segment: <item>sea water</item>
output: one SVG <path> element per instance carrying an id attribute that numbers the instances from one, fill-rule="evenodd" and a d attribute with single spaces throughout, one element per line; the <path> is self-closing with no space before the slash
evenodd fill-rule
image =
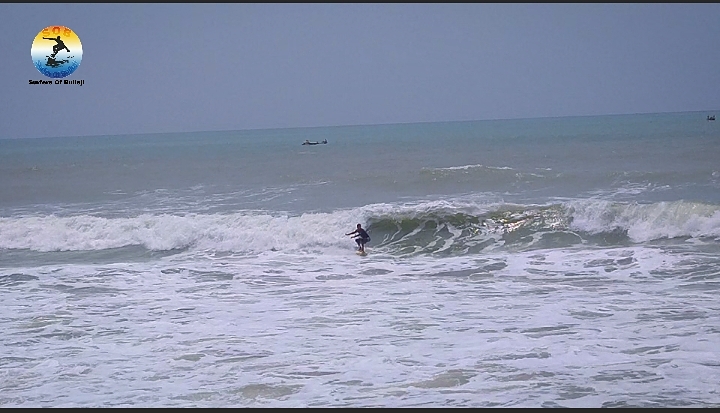
<path id="1" fill-rule="evenodd" d="M 0 405 L 11 407 L 718 407 L 720 400 L 720 126 L 699 112 L 634 115 L 137 135 L 0 140 Z M 371 236 L 367 256 L 358 256 L 349 233 L 360 222 Z"/>

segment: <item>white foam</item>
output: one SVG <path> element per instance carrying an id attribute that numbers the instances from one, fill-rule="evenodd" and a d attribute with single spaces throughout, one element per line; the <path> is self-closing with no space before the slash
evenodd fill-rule
<path id="1" fill-rule="evenodd" d="M 133 217 L 117 217 L 109 218 L 91 215 L 65 216 L 29 216 L 0 218 L 0 248 L 42 251 L 94 251 L 136 245 L 159 251 L 192 249 L 255 253 L 271 250 L 293 251 L 323 248 L 341 248 L 349 243 L 344 235 L 360 223 L 366 224 L 368 220 L 388 219 L 399 220 L 426 216 L 463 213 L 476 216 L 509 208 L 529 210 L 530 206 L 512 205 L 470 197 L 466 198 L 454 198 L 403 204 L 379 204 L 327 213 L 317 212 L 294 215 L 256 211 L 245 211 L 227 214 L 144 214 Z M 594 233 L 625 231 L 633 242 L 643 242 L 662 238 L 685 237 L 720 237 L 720 210 L 717 206 L 683 201 L 648 204 L 628 204 L 592 199 L 565 202 L 572 217 L 570 230 Z M 457 237 L 460 233 L 449 225 L 444 227 Z"/>
<path id="2" fill-rule="evenodd" d="M 720 235 L 720 209 L 715 205 L 683 201 L 661 202 L 650 204 L 639 204 L 635 203 L 625 204 L 601 200 L 585 200 L 569 202 L 573 217 L 572 228 L 593 233 L 610 232 L 616 229 L 625 230 L 634 242 L 641 242 L 663 238 L 687 237 L 711 237 Z"/>

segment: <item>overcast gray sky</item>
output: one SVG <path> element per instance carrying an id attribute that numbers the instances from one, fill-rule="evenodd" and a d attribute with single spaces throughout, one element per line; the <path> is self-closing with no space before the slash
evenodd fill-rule
<path id="1" fill-rule="evenodd" d="M 5 57 L 0 69 L 0 138 L 148 133 L 495 119 L 720 110 L 720 4 L 223 4 L 0 4 L 0 8 L 3 24 L 0 45 Z M 51 25 L 69 26 L 79 37 L 84 51 L 80 67 L 66 79 L 85 80 L 84 86 L 62 85 L 47 87 L 27 84 L 29 80 L 49 80 L 34 67 L 30 54 L 32 42 L 41 29 Z"/>

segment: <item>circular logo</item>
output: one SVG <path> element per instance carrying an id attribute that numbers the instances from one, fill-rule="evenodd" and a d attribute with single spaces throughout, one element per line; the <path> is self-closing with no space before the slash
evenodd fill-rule
<path id="1" fill-rule="evenodd" d="M 31 52 L 31 57 L 36 68 L 44 75 L 51 78 L 63 78 L 68 76 L 74 72 L 80 65 L 82 58 L 82 46 L 79 38 L 74 31 L 64 26 L 48 26 L 39 32 L 32 43 Z"/>

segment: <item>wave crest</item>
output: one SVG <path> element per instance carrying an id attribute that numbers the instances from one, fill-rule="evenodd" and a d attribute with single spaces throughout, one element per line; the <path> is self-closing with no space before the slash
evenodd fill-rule
<path id="1" fill-rule="evenodd" d="M 355 228 L 356 222 L 363 222 L 372 238 L 371 246 L 394 255 L 419 254 L 474 254 L 489 249 L 547 248 L 566 247 L 581 243 L 600 245 L 638 243 L 667 238 L 699 238 L 720 236 L 720 206 L 684 201 L 632 204 L 589 199 L 564 201 L 545 205 L 522 205 L 499 202 L 489 204 L 456 199 L 418 203 L 413 205 L 377 204 L 349 210 L 340 210 L 328 213 L 310 213 L 294 216 L 253 211 L 219 214 L 157 215 L 145 214 L 134 217 L 108 218 L 89 215 L 62 217 L 51 215 L 0 218 L 0 248 L 39 251 L 88 251 L 137 246 L 154 251 L 167 251 L 187 249 L 258 253 L 269 251 L 317 251 L 325 253 L 352 248 L 353 242 L 344 234 Z"/>

